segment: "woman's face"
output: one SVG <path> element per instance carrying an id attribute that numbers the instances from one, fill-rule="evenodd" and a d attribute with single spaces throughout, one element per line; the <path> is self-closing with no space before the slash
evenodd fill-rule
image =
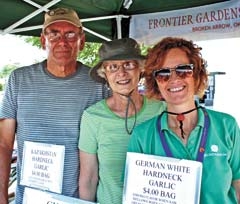
<path id="1" fill-rule="evenodd" d="M 194 79 L 192 75 L 191 68 L 188 73 L 183 77 L 178 76 L 174 70 L 176 69 L 176 66 L 181 65 L 188 65 L 189 67 L 190 62 L 185 52 L 179 48 L 174 48 L 170 50 L 169 50 L 165 57 L 163 64 L 159 69 L 171 68 L 171 74 L 168 80 L 164 81 L 165 80 L 158 80 L 156 79 L 157 84 L 162 96 L 168 104 L 178 105 L 186 103 L 191 103 L 194 99 Z"/>
<path id="2" fill-rule="evenodd" d="M 102 64 L 105 70 L 106 78 L 113 92 L 116 92 L 121 94 L 128 95 L 132 90 L 137 88 L 139 80 L 140 74 L 140 70 L 138 62 L 135 60 L 115 60 L 111 61 L 106 61 Z"/>

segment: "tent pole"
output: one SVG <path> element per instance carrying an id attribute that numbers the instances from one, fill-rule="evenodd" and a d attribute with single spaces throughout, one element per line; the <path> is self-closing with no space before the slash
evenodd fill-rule
<path id="1" fill-rule="evenodd" d="M 15 28 L 22 24 L 30 19 L 34 17 L 48 8 L 52 6 L 61 1 L 62 0 L 54 0 L 50 2 L 44 6 L 43 6 L 30 14 L 24 18 L 15 23 L 8 27 L 9 28 L 4 29 L 3 33 L 5 34 L 10 32 L 11 31 Z"/>
<path id="2" fill-rule="evenodd" d="M 129 18 L 129 16 L 123 15 L 118 15 L 116 16 L 117 28 L 117 38 L 120 39 L 122 38 L 122 28 L 121 24 L 122 18 Z"/>

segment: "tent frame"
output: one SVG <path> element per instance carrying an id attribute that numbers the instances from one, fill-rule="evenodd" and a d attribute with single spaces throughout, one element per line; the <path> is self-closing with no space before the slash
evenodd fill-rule
<path id="1" fill-rule="evenodd" d="M 11 25 L 5 29 L 4 30 L 0 30 L 0 34 L 14 34 L 25 31 L 40 29 L 42 28 L 42 25 L 17 28 L 19 26 L 34 17 L 43 12 L 45 12 L 49 11 L 49 8 L 55 5 L 61 1 L 63 0 L 53 0 L 43 6 L 40 5 L 31 0 L 21 0 L 37 8 L 37 10 L 26 16 L 20 20 Z M 123 18 L 129 18 L 129 16 L 125 15 L 110 15 L 112 16 L 95 17 L 91 18 L 81 19 L 81 22 L 86 22 L 102 20 L 110 19 L 114 19 L 116 20 L 117 30 L 117 37 L 118 39 L 122 38 L 122 31 L 121 22 Z M 88 32 L 95 36 L 107 41 L 111 41 L 111 39 L 92 30 L 83 26 L 83 30 Z"/>

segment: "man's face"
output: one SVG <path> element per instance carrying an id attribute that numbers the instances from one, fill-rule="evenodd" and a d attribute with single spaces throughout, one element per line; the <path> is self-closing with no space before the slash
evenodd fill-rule
<path id="1" fill-rule="evenodd" d="M 83 33 L 81 33 L 81 28 L 79 28 L 69 23 L 65 22 L 57 22 L 50 25 L 46 28 L 44 32 L 41 36 L 41 40 L 42 46 L 47 52 L 47 57 L 49 62 L 60 66 L 63 66 L 76 62 L 78 54 L 79 51 L 83 49 L 85 40 L 85 37 Z"/>

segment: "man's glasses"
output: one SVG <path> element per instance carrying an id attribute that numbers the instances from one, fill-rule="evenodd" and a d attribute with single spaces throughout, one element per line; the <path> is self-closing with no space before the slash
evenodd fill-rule
<path id="1" fill-rule="evenodd" d="M 177 74 L 176 75 L 182 79 L 185 79 L 187 77 L 191 77 L 193 75 L 193 71 L 194 65 L 192 64 L 180 64 L 182 65 L 178 65 L 173 68 L 163 68 L 156 70 L 153 71 L 153 74 L 154 78 L 160 82 L 167 82 L 169 80 L 171 76 L 173 71 Z"/>
<path id="2" fill-rule="evenodd" d="M 135 61 L 126 61 L 119 65 L 120 64 L 103 64 L 104 70 L 110 73 L 114 73 L 118 71 L 120 68 L 121 67 L 126 71 L 132 70 L 138 67 L 138 63 Z"/>
<path id="3" fill-rule="evenodd" d="M 62 35 L 60 32 L 56 32 L 50 31 L 52 32 L 46 32 L 45 34 L 50 42 L 56 42 L 60 40 L 62 38 L 63 38 L 67 41 L 69 42 L 73 42 L 77 41 L 79 34 L 79 33 L 74 32 L 70 31 L 72 32 L 67 32 Z"/>

